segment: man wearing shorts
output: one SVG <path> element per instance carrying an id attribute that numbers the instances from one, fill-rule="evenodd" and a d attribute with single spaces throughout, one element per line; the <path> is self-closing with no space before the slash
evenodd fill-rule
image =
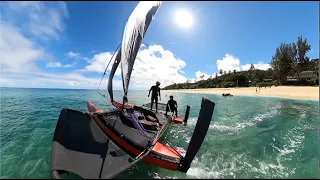
<path id="1" fill-rule="evenodd" d="M 152 92 L 151 97 L 151 107 L 150 107 L 152 111 L 153 104 L 153 101 L 155 101 L 156 105 L 156 112 L 157 114 L 158 106 L 158 95 L 161 101 L 160 90 L 160 81 L 159 83 L 157 80 L 156 85 L 152 86 L 149 91 L 148 97 L 149 97 L 151 92 Z"/>

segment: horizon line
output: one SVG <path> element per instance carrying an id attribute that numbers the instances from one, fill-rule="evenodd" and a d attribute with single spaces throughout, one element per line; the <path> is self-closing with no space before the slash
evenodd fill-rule
<path id="1" fill-rule="evenodd" d="M 46 89 L 61 90 L 94 90 L 98 91 L 98 90 L 97 89 L 81 88 L 69 88 L 65 87 L 67 88 L 53 87 L 12 87 L 4 86 L 0 86 L 0 88 L 6 88 L 21 89 Z M 133 89 L 129 91 L 148 91 L 147 89 L 145 90 L 136 90 Z M 115 92 L 121 91 L 123 90 L 112 90 Z M 102 90 L 100 89 L 99 91 L 107 91 L 108 90 Z"/>

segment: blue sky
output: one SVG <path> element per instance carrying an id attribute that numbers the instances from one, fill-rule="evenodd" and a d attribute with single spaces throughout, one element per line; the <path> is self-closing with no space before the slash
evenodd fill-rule
<path id="1" fill-rule="evenodd" d="M 138 54 L 130 84 L 132 89 L 147 89 L 158 80 L 165 86 L 177 82 L 184 82 L 188 79 L 199 80 L 200 76 L 207 78 L 222 69 L 227 71 L 235 69 L 239 71 L 248 69 L 251 62 L 255 64 L 256 68 L 267 69 L 277 46 L 283 42 L 288 43 L 297 41 L 297 36 L 301 35 L 307 39 L 313 50 L 307 54 L 312 58 L 318 57 L 319 12 L 318 7 L 318 2 L 195 2 L 168 2 L 164 1 L 146 34 L 144 42 L 151 46 L 143 46 Z M 114 51 L 121 42 L 124 28 L 128 18 L 138 2 L 1 2 L 3 12 L 2 13 L 1 43 L 0 50 L 3 55 L 1 62 L 1 86 L 28 87 L 90 88 L 97 88 L 104 69 Z M 184 28 L 178 26 L 175 17 L 178 11 L 188 11 L 193 19 L 192 27 Z M 115 87 L 121 90 L 120 68 L 115 79 Z"/>

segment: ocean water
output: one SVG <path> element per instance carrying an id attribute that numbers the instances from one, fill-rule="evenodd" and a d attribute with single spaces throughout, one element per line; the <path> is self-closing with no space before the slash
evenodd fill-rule
<path id="1" fill-rule="evenodd" d="M 126 172 L 120 175 L 121 178 L 131 177 L 136 178 L 318 178 L 319 169 L 318 144 L 319 120 L 319 110 L 318 101 L 303 101 L 274 98 L 240 97 L 222 97 L 218 95 L 209 95 L 162 92 L 162 102 L 167 102 L 169 95 L 173 95 L 179 106 L 178 112 L 183 118 L 186 106 L 191 105 L 190 118 L 187 126 L 174 125 L 170 127 L 169 132 L 165 138 L 178 148 L 186 149 L 194 128 L 200 108 L 201 98 L 205 97 L 216 103 L 215 111 L 205 140 L 190 168 L 186 174 L 167 170 L 141 162 Z M 33 89 L 1 88 L 0 138 L 0 178 L 51 178 L 49 172 L 52 137 L 61 108 L 69 108 L 81 111 L 86 111 L 86 104 L 89 99 L 100 108 L 106 110 L 112 106 L 94 90 Z M 130 91 L 129 98 L 130 102 L 140 105 L 149 101 L 146 91 Z M 116 99 L 120 99 L 121 92 L 116 92 Z"/>

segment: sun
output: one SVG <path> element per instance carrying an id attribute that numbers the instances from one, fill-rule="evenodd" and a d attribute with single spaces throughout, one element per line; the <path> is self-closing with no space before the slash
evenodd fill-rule
<path id="1" fill-rule="evenodd" d="M 189 28 L 191 27 L 193 23 L 193 19 L 191 14 L 186 11 L 178 11 L 175 16 L 175 20 L 178 26 L 182 27 L 183 28 Z"/>

